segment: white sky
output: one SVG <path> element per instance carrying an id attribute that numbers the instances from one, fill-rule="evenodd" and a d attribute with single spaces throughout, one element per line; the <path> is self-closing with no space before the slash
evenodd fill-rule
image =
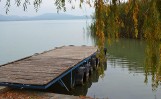
<path id="1" fill-rule="evenodd" d="M 23 6 L 17 7 L 15 3 L 15 0 L 11 0 L 11 4 L 10 11 L 9 10 L 8 15 L 26 16 L 35 16 L 40 15 L 46 13 L 57 13 L 57 10 L 55 4 L 54 6 L 54 1 L 56 0 L 42 0 L 42 4 L 41 5 L 38 12 L 35 11 L 33 4 L 33 0 L 32 1 L 30 0 L 31 5 L 28 5 L 27 11 L 23 11 Z M 66 3 L 66 4 L 67 11 L 65 12 L 61 11 L 60 13 L 64 13 L 74 15 L 90 15 L 94 12 L 94 8 L 93 7 L 89 7 L 89 5 L 84 3 L 83 5 L 82 3 L 82 10 L 79 6 L 79 2 L 78 1 L 80 0 L 76 0 L 77 1 L 72 3 L 73 4 Z M 2 15 L 6 15 L 6 11 L 5 4 L 7 0 L 1 0 L 0 5 L 0 14 Z M 75 5 L 75 9 L 72 9 L 72 5 Z M 65 0 L 67 1 L 69 0 Z M 72 0 L 74 1 L 76 1 L 74 0 Z"/>

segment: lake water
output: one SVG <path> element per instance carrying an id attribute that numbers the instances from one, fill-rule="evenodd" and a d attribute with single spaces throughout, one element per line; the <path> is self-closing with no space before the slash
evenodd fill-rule
<path id="1" fill-rule="evenodd" d="M 15 22 L 17 21 L 9 22 L 0 22 L 0 64 L 3 64 L 10 61 L 16 60 L 23 57 L 31 55 L 35 53 L 37 53 L 42 52 L 47 50 L 52 49 L 55 47 L 58 47 L 66 45 L 92 45 L 91 39 L 87 37 L 85 33 L 86 33 L 86 26 L 88 22 L 88 20 L 72 20 L 74 21 L 68 20 L 62 20 L 56 21 L 52 20 L 54 21 L 21 21 Z"/>
<path id="2" fill-rule="evenodd" d="M 96 72 L 90 77 L 89 81 L 82 86 L 77 86 L 70 94 L 81 96 L 80 95 L 95 97 L 113 99 L 161 99 L 161 93 L 160 95 L 161 90 L 160 81 L 156 85 L 154 77 L 155 73 L 145 73 L 145 60 L 146 56 L 145 52 L 146 46 L 146 42 L 138 40 L 120 39 L 118 42 L 114 42 L 111 46 L 106 45 L 108 50 L 107 61 L 104 67 L 104 74 L 100 75 Z M 90 22 L 89 20 L 60 20 L 58 21 L 34 21 L 4 22 L 0 22 L 0 64 L 2 64 L 27 56 L 57 47 L 65 45 L 94 45 L 92 38 L 88 37 L 86 27 Z"/>

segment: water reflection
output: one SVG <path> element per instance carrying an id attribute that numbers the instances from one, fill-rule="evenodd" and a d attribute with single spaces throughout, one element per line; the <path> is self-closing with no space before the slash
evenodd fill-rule
<path id="1" fill-rule="evenodd" d="M 128 68 L 128 72 L 129 70 L 131 74 L 131 72 L 138 73 L 142 73 L 143 71 L 143 67 L 136 67 L 139 66 L 136 62 L 129 61 L 128 59 L 124 58 L 115 57 L 111 55 L 110 55 L 108 59 L 109 62 L 110 60 L 110 65 L 114 68 L 119 68 L 117 67 L 118 65 L 120 69 L 120 66 L 123 70 L 124 69 Z"/>
<path id="2" fill-rule="evenodd" d="M 161 91 L 160 80 L 161 82 L 161 68 L 160 61 L 161 63 L 160 56 L 160 52 L 158 48 L 160 47 L 159 43 L 156 43 L 156 45 L 152 44 L 154 46 L 150 47 L 149 48 L 149 43 L 142 40 L 126 39 L 119 39 L 119 41 L 114 42 L 110 45 L 106 42 L 105 47 L 107 47 L 108 51 L 107 58 L 107 62 L 104 66 L 106 67 L 100 68 L 92 77 L 93 80 L 93 76 L 94 77 L 96 81 L 91 80 L 86 84 L 82 87 L 76 87 L 74 95 L 87 95 L 87 96 L 103 98 L 109 97 L 109 99 L 137 99 L 135 98 L 142 99 L 159 99 L 161 96 L 159 92 Z M 102 74 L 101 71 L 105 71 Z"/>
<path id="3" fill-rule="evenodd" d="M 146 54 L 145 65 L 145 83 L 148 83 L 148 77 L 146 76 L 150 75 L 152 76 L 151 80 L 152 84 L 152 90 L 157 90 L 158 86 L 161 84 L 160 80 L 161 82 L 160 76 L 161 78 L 161 60 L 160 51 L 161 53 L 160 48 L 160 42 L 154 41 L 150 41 L 152 42 L 148 42 L 146 50 Z"/>
<path id="4" fill-rule="evenodd" d="M 114 67 L 115 66 L 119 66 L 121 65 L 122 67 L 120 68 L 129 68 L 129 71 L 134 72 L 142 72 L 144 71 L 144 67 L 145 53 L 144 51 L 146 47 L 146 43 L 143 41 L 136 40 L 132 39 L 133 40 L 127 39 L 121 39 L 118 41 L 113 42 L 110 46 L 107 42 L 106 45 L 107 49 L 108 47 L 108 53 L 111 55 L 110 58 L 111 61 L 115 61 Z M 119 65 L 117 65 L 118 63 Z"/>
<path id="5" fill-rule="evenodd" d="M 78 96 L 82 96 L 80 95 L 85 96 L 86 96 L 89 91 L 88 88 L 89 90 L 92 86 L 92 84 L 97 83 L 98 83 L 99 79 L 99 77 L 103 77 L 104 71 L 105 70 L 107 70 L 107 62 L 104 62 L 104 64 L 100 66 L 99 66 L 97 70 L 92 73 L 94 74 L 92 74 L 87 82 L 85 82 L 83 86 L 76 86 L 74 90 L 72 90 L 71 94 Z"/>
<path id="6" fill-rule="evenodd" d="M 114 67 L 117 66 L 119 63 L 121 66 L 121 68 L 128 68 L 128 70 L 136 73 L 144 73 L 145 77 L 144 83 L 145 82 L 147 85 L 148 81 L 148 76 L 152 76 L 151 80 L 152 84 L 152 90 L 156 90 L 159 84 L 160 84 L 161 64 L 160 65 L 161 61 L 159 45 L 161 43 L 156 41 L 147 42 L 138 40 L 121 39 L 117 42 L 112 42 L 114 43 L 110 46 L 106 43 L 108 50 L 111 55 L 116 56 L 110 59 L 114 63 L 112 64 Z M 120 58 L 122 59 L 119 59 Z"/>

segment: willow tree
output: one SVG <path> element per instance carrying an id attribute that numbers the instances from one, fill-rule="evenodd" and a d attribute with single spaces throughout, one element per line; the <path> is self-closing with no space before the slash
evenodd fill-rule
<path id="1" fill-rule="evenodd" d="M 152 87 L 154 91 L 158 86 L 161 79 L 161 0 L 129 0 L 125 2 L 121 2 L 120 0 L 113 0 L 109 2 L 107 2 L 99 0 L 98 2 L 102 2 L 97 4 L 100 6 L 96 6 L 95 9 L 94 21 L 91 26 L 91 31 L 92 29 L 91 36 L 98 42 L 96 42 L 100 47 L 101 48 L 106 40 L 106 38 L 109 43 L 113 40 L 121 37 L 125 38 L 140 39 L 144 39 L 147 43 L 147 47 L 145 51 L 146 55 L 145 64 L 145 84 L 147 81 L 148 75 L 151 74 L 152 76 Z M 104 35 L 106 37 L 101 37 Z"/>

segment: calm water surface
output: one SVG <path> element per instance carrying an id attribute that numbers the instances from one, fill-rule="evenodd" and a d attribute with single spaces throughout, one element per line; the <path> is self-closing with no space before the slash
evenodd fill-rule
<path id="1" fill-rule="evenodd" d="M 85 83 L 83 87 L 78 86 L 69 94 L 78 95 L 82 95 L 94 97 L 113 99 L 161 99 L 161 88 L 160 83 L 156 86 L 154 86 L 154 82 L 152 79 L 153 74 L 149 73 L 146 77 L 145 70 L 145 56 L 146 58 L 145 51 L 146 45 L 144 41 L 124 39 L 120 39 L 119 41 L 114 43 L 110 46 L 106 45 L 108 49 L 107 62 L 104 67 L 104 74 L 99 76 L 98 72 L 94 72 L 89 81 Z M 40 52 L 51 49 L 55 47 L 66 45 L 94 45 L 91 38 L 87 36 L 86 31 L 86 26 L 87 21 L 83 20 L 72 20 L 62 21 L 34 21 L 4 22 L 0 22 L 0 64 L 2 64 L 27 56 Z"/>
<path id="2" fill-rule="evenodd" d="M 85 31 L 88 20 L 73 20 L 75 21 L 67 20 L 62 20 L 56 21 L 52 20 L 54 21 L 21 21 L 15 22 L 17 21 L 9 22 L 0 22 L 0 64 L 3 64 L 7 62 L 11 61 L 40 52 L 47 50 L 52 49 L 55 47 L 58 47 L 66 45 L 92 45 L 90 38 L 88 38 L 85 34 L 86 31 Z"/>

